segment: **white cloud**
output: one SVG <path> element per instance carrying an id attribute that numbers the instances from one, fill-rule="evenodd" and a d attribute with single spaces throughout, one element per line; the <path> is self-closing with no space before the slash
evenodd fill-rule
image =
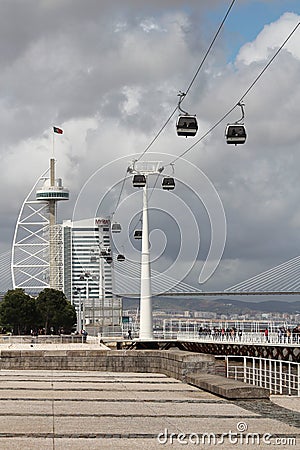
<path id="1" fill-rule="evenodd" d="M 287 12 L 275 22 L 264 26 L 264 28 L 255 40 L 246 44 L 241 48 L 237 57 L 237 61 L 248 65 L 254 62 L 257 62 L 268 59 L 272 55 L 273 51 L 278 49 L 292 30 L 299 22 L 299 16 L 294 13 Z M 297 37 L 296 35 L 286 44 L 285 49 L 291 53 L 296 58 L 300 59 L 300 50 Z"/>

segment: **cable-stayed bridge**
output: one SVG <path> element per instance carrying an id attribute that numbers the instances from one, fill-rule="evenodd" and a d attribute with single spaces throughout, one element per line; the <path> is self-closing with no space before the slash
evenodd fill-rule
<path id="1" fill-rule="evenodd" d="M 289 260 L 239 283 L 227 288 L 223 291 L 205 291 L 154 270 L 151 271 L 152 279 L 152 296 L 248 296 L 253 295 L 257 296 L 268 295 L 300 295 L 300 255 Z M 138 297 L 140 290 L 140 263 L 135 261 L 126 260 L 120 263 L 114 259 L 115 275 L 115 294 L 121 297 Z M 11 251 L 0 254 L 0 291 L 5 293 L 8 289 L 12 289 L 11 266 Z"/>
<path id="2" fill-rule="evenodd" d="M 236 293 L 244 293 L 246 296 L 250 292 L 256 294 L 272 292 L 283 295 L 286 294 L 300 294 L 300 255 L 248 279 L 225 289 L 225 292 Z"/>
<path id="3" fill-rule="evenodd" d="M 115 254 L 114 258 L 115 288 L 115 294 L 118 296 L 138 297 L 140 292 L 140 277 L 141 267 L 140 263 L 126 259 L 124 262 L 118 262 Z M 153 296 L 158 296 L 167 294 L 176 296 L 181 295 L 187 295 L 191 293 L 200 295 L 202 291 L 188 284 L 154 270 L 152 270 L 151 274 L 152 292 Z M 0 291 L 3 292 L 13 288 L 11 273 L 11 252 L 9 251 L 0 255 Z"/>
<path id="4" fill-rule="evenodd" d="M 248 279 L 243 281 L 228 288 L 223 291 L 206 291 L 200 290 L 181 282 L 177 282 L 176 287 L 167 291 L 166 287 L 176 280 L 166 278 L 165 283 L 161 284 L 155 291 L 157 296 L 163 295 L 174 296 L 248 296 L 256 295 L 258 296 L 273 295 L 300 295 L 300 255 Z M 135 296 L 136 289 L 132 289 L 132 285 L 129 281 L 127 284 L 122 284 L 119 276 L 119 283 L 117 287 L 117 291 L 125 296 Z M 135 265 L 131 265 L 130 272 L 135 270 L 139 271 L 139 266 L 136 262 Z M 122 276 L 126 276 L 129 265 L 123 266 Z M 164 279 L 164 274 L 159 274 L 159 282 Z M 155 281 L 154 273 L 153 277 Z"/>

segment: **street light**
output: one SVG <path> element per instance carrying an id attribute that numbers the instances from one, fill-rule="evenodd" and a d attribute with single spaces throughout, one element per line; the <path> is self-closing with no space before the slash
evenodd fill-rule
<path id="1" fill-rule="evenodd" d="M 84 302 L 83 303 L 82 325 L 82 329 L 85 329 L 86 321 L 86 306 L 88 302 L 89 292 L 89 279 L 91 275 L 90 272 L 86 272 L 81 274 L 80 273 L 79 280 L 82 281 L 86 280 L 86 297 Z"/>
<path id="2" fill-rule="evenodd" d="M 89 273 L 89 277 L 93 280 L 97 280 L 98 284 L 99 292 L 99 299 L 101 302 L 101 318 L 102 334 L 104 330 L 105 318 L 105 304 L 104 306 L 105 298 L 105 294 L 104 271 L 104 262 L 110 265 L 113 261 L 110 247 L 104 245 L 103 242 L 99 242 L 97 252 L 94 247 L 91 251 L 91 255 L 90 260 L 93 263 L 99 262 L 99 274 L 95 275 Z M 95 298 L 93 298 L 92 311 L 92 317 L 94 329 L 95 334 Z M 85 279 L 83 274 L 83 279 Z"/>
<path id="3" fill-rule="evenodd" d="M 75 287 L 74 290 L 73 295 L 77 296 L 79 293 L 79 303 L 77 306 L 77 332 L 79 332 L 79 334 L 83 327 L 82 324 L 82 309 L 81 292 L 81 288 L 79 287 Z"/>

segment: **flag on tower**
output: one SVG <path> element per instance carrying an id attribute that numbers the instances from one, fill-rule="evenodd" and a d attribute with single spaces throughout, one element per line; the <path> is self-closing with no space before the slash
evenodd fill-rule
<path id="1" fill-rule="evenodd" d="M 61 134 L 63 134 L 63 130 L 62 129 L 57 127 L 53 127 L 53 131 L 56 133 Z"/>

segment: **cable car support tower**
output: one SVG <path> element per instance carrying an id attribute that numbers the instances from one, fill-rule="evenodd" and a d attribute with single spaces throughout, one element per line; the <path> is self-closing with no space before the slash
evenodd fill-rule
<path id="1" fill-rule="evenodd" d="M 127 170 L 134 175 L 133 180 L 133 187 L 143 187 L 143 198 L 142 221 L 142 240 L 141 263 L 140 297 L 140 330 L 139 339 L 153 339 L 153 329 L 152 306 L 151 281 L 150 254 L 149 235 L 148 212 L 148 204 L 147 181 L 148 176 L 154 174 L 160 174 L 163 170 L 160 166 L 160 162 L 140 162 L 134 161 L 131 167 Z"/>

